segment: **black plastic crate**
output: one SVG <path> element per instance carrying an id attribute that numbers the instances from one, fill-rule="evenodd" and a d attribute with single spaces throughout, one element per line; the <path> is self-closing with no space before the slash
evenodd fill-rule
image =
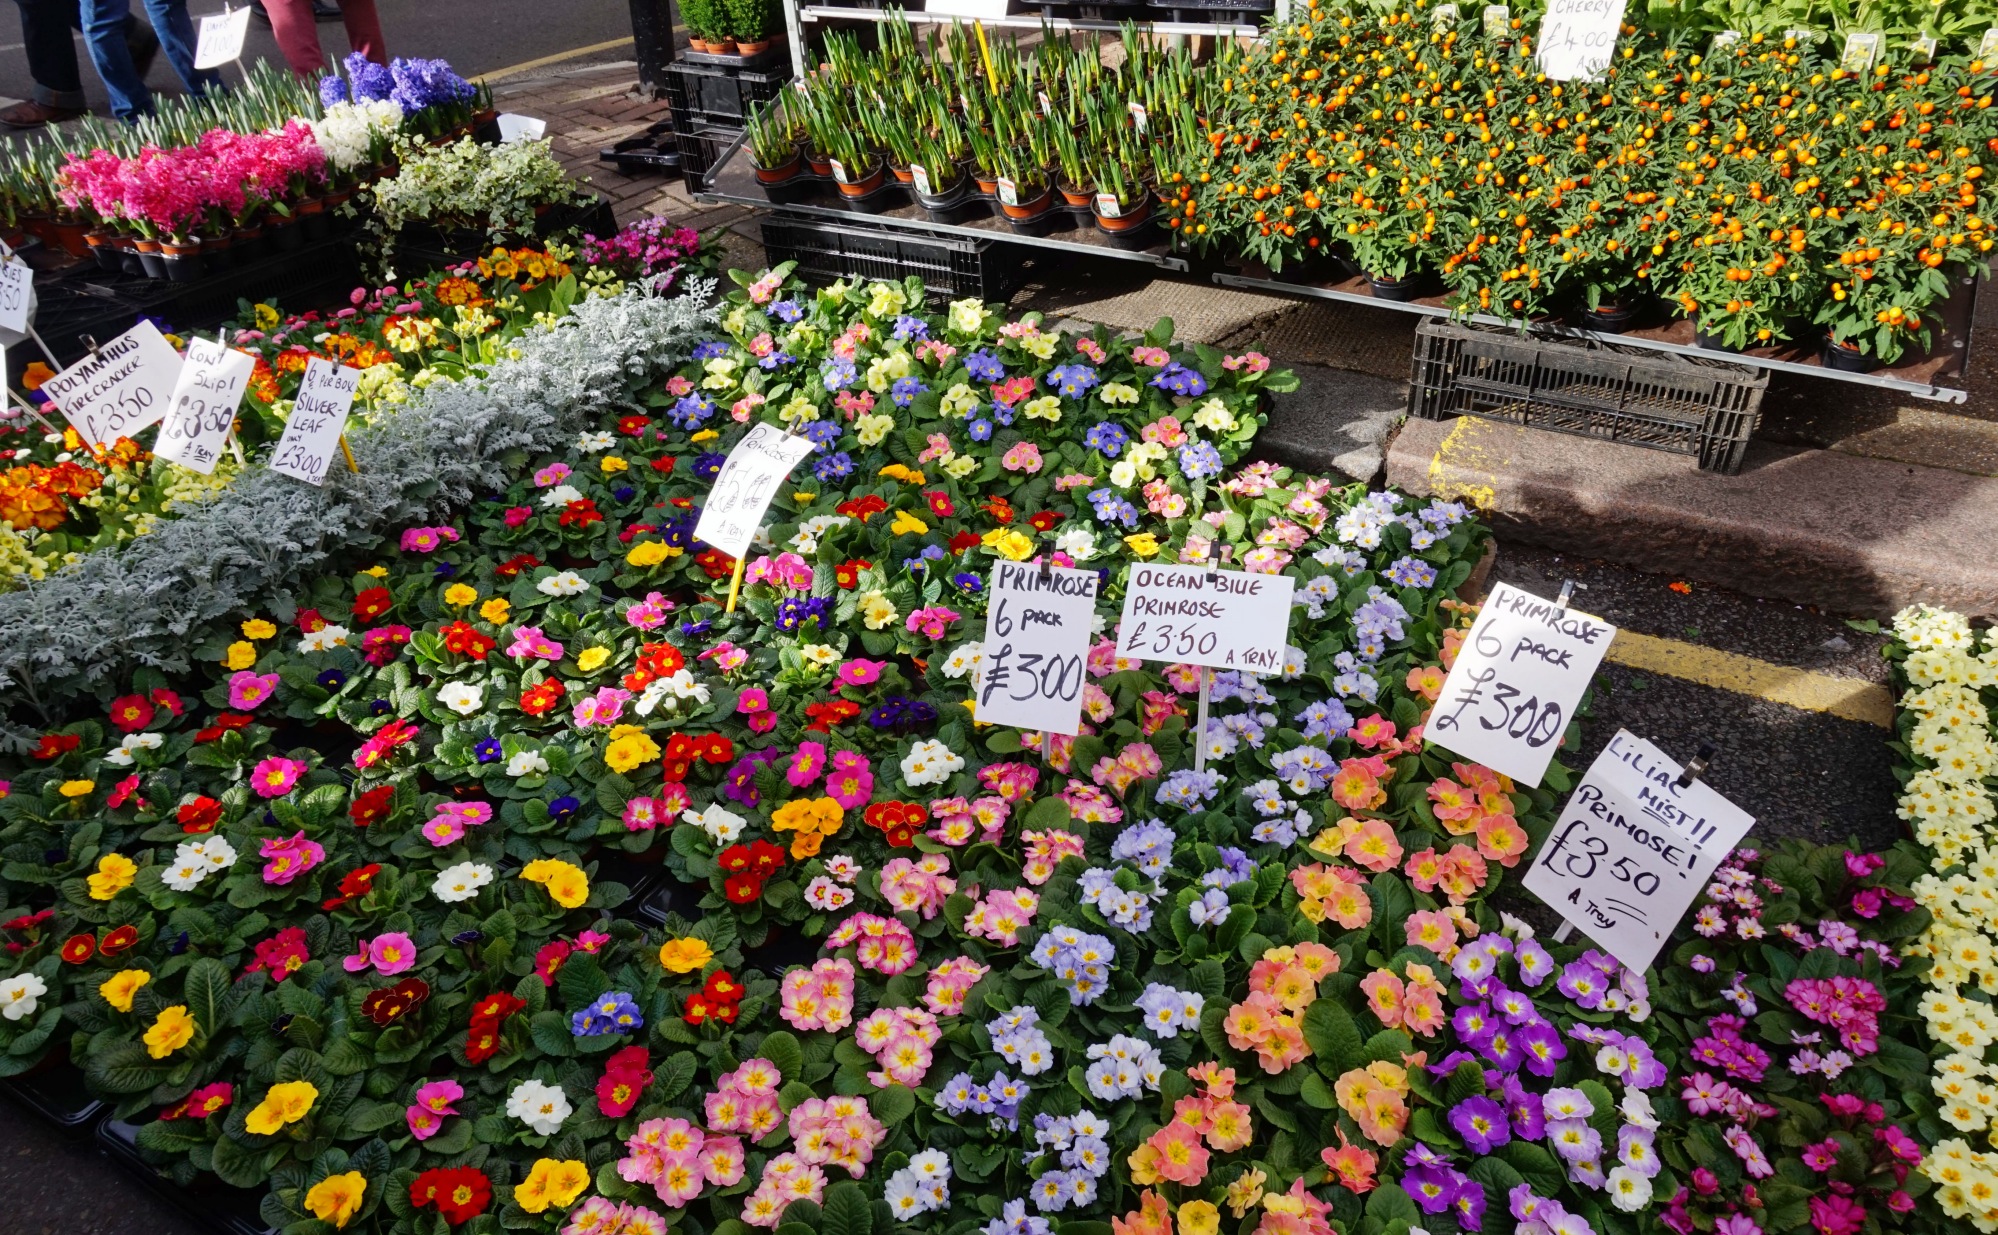
<path id="1" fill-rule="evenodd" d="M 33 1112 L 70 1139 L 81 1141 L 89 1139 L 96 1123 L 104 1113 L 105 1103 L 90 1094 L 83 1071 L 67 1059 L 67 1040 L 59 1049 L 64 1057 L 47 1061 L 39 1068 L 0 1081 L 0 1090 Z"/>
<path id="2" fill-rule="evenodd" d="M 1026 281 L 1022 247 L 991 240 L 973 240 L 944 236 L 917 237 L 779 213 L 764 218 L 761 231 L 769 265 L 797 261 L 797 273 L 808 281 L 829 282 L 843 278 L 898 280 L 914 274 L 922 279 L 932 305 L 939 307 L 947 300 L 970 297 L 1003 302 Z"/>
<path id="3" fill-rule="evenodd" d="M 740 129 L 745 125 L 753 108 L 778 96 L 792 77 L 788 69 L 758 70 L 720 68 L 677 61 L 668 65 L 667 85 L 676 131 L 692 132 L 702 127 Z"/>
<path id="4" fill-rule="evenodd" d="M 1557 341 L 1443 322 L 1425 321 L 1417 329 L 1408 404 L 1409 415 L 1435 421 L 1467 414 L 1547 430 L 1693 456 L 1701 469 L 1732 475 L 1740 470 L 1748 440 L 1757 426 L 1769 376 L 1764 371 L 1693 357 L 1669 357 L 1596 341 Z"/>
<path id="5" fill-rule="evenodd" d="M 741 129 L 717 129 L 703 126 L 690 132 L 680 132 L 676 134 L 680 156 L 680 170 L 684 184 L 691 191 L 703 191 L 708 174 L 726 160 L 730 150 L 745 137 Z"/>

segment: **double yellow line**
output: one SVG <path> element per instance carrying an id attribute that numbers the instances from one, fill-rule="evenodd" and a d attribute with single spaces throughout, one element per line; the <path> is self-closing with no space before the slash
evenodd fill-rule
<path id="1" fill-rule="evenodd" d="M 1612 663 L 1777 703 L 1891 729 L 1896 718 L 1893 700 L 1886 687 L 1869 681 L 1769 663 L 1759 659 L 1678 641 L 1619 630 L 1605 658 Z"/>

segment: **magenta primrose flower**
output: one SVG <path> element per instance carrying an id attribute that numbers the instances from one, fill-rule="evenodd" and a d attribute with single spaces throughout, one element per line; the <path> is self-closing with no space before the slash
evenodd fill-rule
<path id="1" fill-rule="evenodd" d="M 869 762 L 865 756 L 851 751 L 837 751 L 832 758 L 832 768 L 827 778 L 827 794 L 844 809 L 851 810 L 864 806 L 872 799 L 874 780 Z"/>
<path id="2" fill-rule="evenodd" d="M 283 796 L 291 790 L 307 769 L 303 762 L 280 756 L 271 756 L 260 761 L 252 772 L 251 783 L 253 789 L 260 797 L 275 798 Z"/>
<path id="3" fill-rule="evenodd" d="M 786 772 L 786 778 L 789 784 L 797 788 L 803 788 L 815 783 L 826 770 L 826 749 L 820 742 L 808 740 L 801 742 Z"/>
<path id="4" fill-rule="evenodd" d="M 928 606 L 911 613 L 905 623 L 907 631 L 920 632 L 932 639 L 940 640 L 947 635 L 949 624 L 960 619 L 961 615 L 945 606 Z"/>
<path id="5" fill-rule="evenodd" d="M 664 623 L 666 616 L 676 607 L 673 601 L 664 598 L 660 592 L 649 592 L 643 600 L 631 603 L 624 613 L 624 618 L 629 625 L 638 629 L 649 631 Z"/>
<path id="6" fill-rule="evenodd" d="M 403 551 L 426 553 L 433 552 L 444 544 L 459 541 L 460 535 L 454 528 L 446 527 L 419 527 L 406 529 L 401 533 L 400 546 Z"/>
<path id="7" fill-rule="evenodd" d="M 268 859 L 262 875 L 264 882 L 273 885 L 287 885 L 325 860 L 324 846 L 309 839 L 300 831 L 290 838 L 268 839 L 262 842 L 259 850 L 260 856 Z"/>
<path id="8" fill-rule="evenodd" d="M 532 626 L 521 626 L 516 628 L 513 641 L 506 650 L 506 655 L 517 658 L 534 657 L 552 661 L 560 660 L 564 654 L 564 645 L 546 637 L 541 628 Z"/>
<path id="9" fill-rule="evenodd" d="M 378 936 L 371 940 L 358 940 L 356 954 L 343 959 L 343 967 L 349 972 L 362 972 L 372 967 L 379 975 L 390 976 L 401 973 L 414 966 L 417 956 L 417 949 L 409 935 L 403 932 L 389 932 Z"/>
<path id="10" fill-rule="evenodd" d="M 879 681 L 883 671 L 888 666 L 885 662 L 856 658 L 843 663 L 836 672 L 836 678 L 840 684 L 848 686 L 859 686 L 870 685 Z"/>
<path id="11" fill-rule="evenodd" d="M 233 710 L 244 711 L 253 710 L 271 698 L 279 681 L 279 675 L 275 673 L 259 675 L 247 669 L 233 674 L 229 680 L 229 705 Z"/>

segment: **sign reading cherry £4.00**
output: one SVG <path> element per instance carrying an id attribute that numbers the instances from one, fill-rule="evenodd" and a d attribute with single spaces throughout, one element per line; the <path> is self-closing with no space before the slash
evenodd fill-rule
<path id="1" fill-rule="evenodd" d="M 183 360 L 151 321 L 144 321 L 45 382 L 42 388 L 79 434 L 92 445 L 103 446 L 132 435 L 160 420 L 167 410 Z"/>
<path id="2" fill-rule="evenodd" d="M 1650 743 L 1621 729 L 1589 768 L 1527 873 L 1523 884 L 1621 962 L 1642 973 L 1648 966 L 1720 863 L 1753 825 L 1754 819 L 1700 780 L 1678 785 L 1681 767 Z"/>
<path id="3" fill-rule="evenodd" d="M 996 565 L 989 583 L 988 606 L 975 715 L 976 721 L 1075 736 L 1078 732 L 1088 651 L 1093 635 L 1099 578 L 1095 572 L 1052 567 L 1044 575 L 1038 566 L 1003 561 Z"/>
<path id="4" fill-rule="evenodd" d="M 1624 0 L 1550 0 L 1535 45 L 1539 67 L 1549 78 L 1558 81 L 1597 79 L 1612 63 L 1624 9 Z"/>
<path id="5" fill-rule="evenodd" d="M 1615 628 L 1599 619 L 1500 582 L 1488 596 L 1445 681 L 1424 733 L 1429 742 L 1489 767 L 1525 785 L 1538 787 L 1576 706 L 1615 635 Z"/>
<path id="6" fill-rule="evenodd" d="M 207 475 L 213 472 L 254 369 L 255 357 L 209 340 L 197 338 L 190 341 L 182 369 L 154 448 L 155 455 Z"/>
<path id="7" fill-rule="evenodd" d="M 695 529 L 696 538 L 732 557 L 743 558 L 754 541 L 766 509 L 793 468 L 815 448 L 806 437 L 790 435 L 771 425 L 759 423 L 749 430 L 730 453 L 716 477 Z"/>
<path id="8" fill-rule="evenodd" d="M 1199 565 L 1137 564 L 1130 569 L 1119 631 L 1118 656 L 1265 674 L 1280 672 L 1284 665 L 1294 580 L 1284 576 L 1221 570 Z"/>
<path id="9" fill-rule="evenodd" d="M 340 441 L 362 372 L 316 356 L 307 362 L 292 412 L 270 462 L 271 469 L 316 485 L 322 484 L 334 454 L 340 450 Z"/>

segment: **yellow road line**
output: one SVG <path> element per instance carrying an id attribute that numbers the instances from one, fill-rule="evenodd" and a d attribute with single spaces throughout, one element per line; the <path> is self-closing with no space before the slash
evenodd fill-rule
<path id="1" fill-rule="evenodd" d="M 1620 629 L 1606 656 L 1610 662 L 1806 710 L 1892 729 L 1895 715 L 1892 697 L 1884 686 L 1864 680 L 1772 664 L 1759 659 Z"/>
<path id="2" fill-rule="evenodd" d="M 482 81 L 496 81 L 525 72 L 589 55 L 633 44 L 635 39 L 631 36 L 621 38 L 577 48 L 571 50 L 510 65 L 481 75 Z"/>

